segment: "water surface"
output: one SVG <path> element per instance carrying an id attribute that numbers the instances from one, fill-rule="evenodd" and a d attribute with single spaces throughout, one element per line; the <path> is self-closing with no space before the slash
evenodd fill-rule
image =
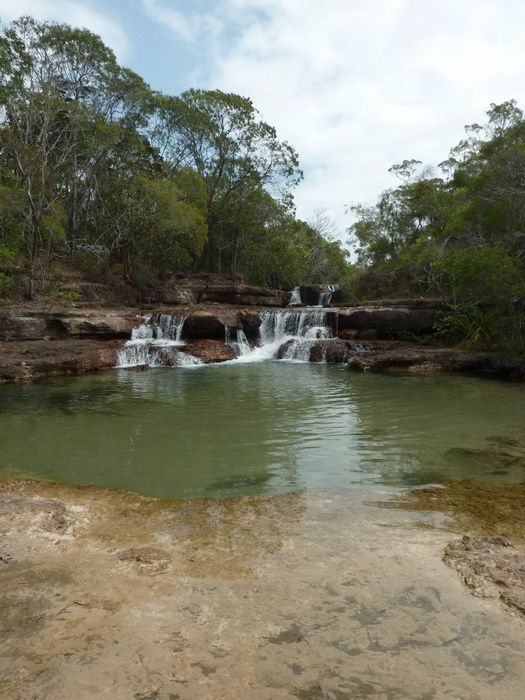
<path id="1" fill-rule="evenodd" d="M 452 479 L 469 479 L 497 483 L 524 482 L 525 394 L 521 385 L 460 376 L 398 376 L 353 374 L 341 367 L 299 363 L 269 362 L 183 369 L 160 369 L 134 373 L 123 370 L 101 375 L 53 379 L 26 385 L 0 386 L 0 475 L 5 478 L 28 478 L 119 487 L 155 496 L 185 498 L 268 495 L 308 489 L 397 488 Z"/>

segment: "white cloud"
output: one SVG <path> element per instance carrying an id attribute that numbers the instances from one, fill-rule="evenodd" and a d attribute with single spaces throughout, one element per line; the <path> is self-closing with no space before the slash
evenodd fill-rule
<path id="1" fill-rule="evenodd" d="M 251 96 L 265 119 L 276 126 L 281 136 L 297 148 L 307 176 L 296 193 L 299 214 L 308 219 L 317 208 L 325 207 L 343 231 L 348 222 L 343 205 L 356 201 L 373 200 L 381 190 L 396 183 L 386 170 L 394 163 L 410 157 L 438 164 L 461 137 L 464 124 L 480 120 L 491 102 L 500 102 L 513 97 L 525 104 L 525 52 L 522 29 L 525 24 L 525 3 L 516 0 L 352 0 L 229 0 L 220 4 L 223 12 L 243 12 L 244 23 L 235 25 L 235 34 L 226 37 L 219 51 L 214 51 L 209 85 Z"/>
<path id="2" fill-rule="evenodd" d="M 0 19 L 6 23 L 26 14 L 41 20 L 52 20 L 67 23 L 77 27 L 86 28 L 99 35 L 114 51 L 119 61 L 124 61 L 129 52 L 129 43 L 126 35 L 116 19 L 112 18 L 108 12 L 101 13 L 84 2 L 72 0 L 15 0 L 0 0 Z"/>

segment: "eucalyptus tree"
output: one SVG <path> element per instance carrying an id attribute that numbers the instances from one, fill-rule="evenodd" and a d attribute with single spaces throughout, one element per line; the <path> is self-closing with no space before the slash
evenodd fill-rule
<path id="1" fill-rule="evenodd" d="M 0 36 L 0 103 L 2 107 L 2 120 L 0 126 L 0 143 L 4 167 L 13 171 L 18 179 L 18 187 L 23 191 L 27 206 L 23 229 L 26 251 L 29 262 L 29 283 L 28 294 L 32 297 L 34 269 L 39 249 L 45 242 L 50 247 L 55 238 L 63 238 L 65 231 L 64 210 L 61 204 L 61 179 L 73 146 L 68 116 L 68 106 L 57 91 L 53 79 L 54 73 L 52 57 L 48 53 L 44 38 L 44 28 L 29 17 L 25 17 L 5 29 Z"/>
<path id="2" fill-rule="evenodd" d="M 216 90 L 203 90 L 191 89 L 176 97 L 159 96 L 157 122 L 152 137 L 161 155 L 175 172 L 181 165 L 194 169 L 205 182 L 207 189 L 207 219 L 209 234 L 207 261 L 221 271 L 225 256 L 231 272 L 236 274 L 242 242 L 242 227 L 249 212 L 241 210 L 247 208 L 259 189 L 263 189 L 282 202 L 291 202 L 291 189 L 302 177 L 296 152 L 288 143 L 279 140 L 275 129 L 262 120 L 250 99 Z"/>

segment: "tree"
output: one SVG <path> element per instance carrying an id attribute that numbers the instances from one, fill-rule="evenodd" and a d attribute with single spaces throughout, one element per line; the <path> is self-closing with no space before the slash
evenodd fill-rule
<path id="1" fill-rule="evenodd" d="M 209 91 L 192 89 L 185 92 L 179 98 L 159 97 L 158 121 L 154 130 L 154 141 L 162 157 L 168 161 L 175 172 L 182 166 L 193 168 L 206 183 L 209 239 L 206 261 L 220 271 L 226 261 L 233 275 L 237 272 L 242 233 L 240 222 L 245 225 L 250 201 L 261 188 L 282 202 L 290 202 L 290 190 L 302 177 L 296 153 L 290 145 L 278 140 L 275 129 L 261 120 L 257 111 L 249 99 L 217 90 Z"/>

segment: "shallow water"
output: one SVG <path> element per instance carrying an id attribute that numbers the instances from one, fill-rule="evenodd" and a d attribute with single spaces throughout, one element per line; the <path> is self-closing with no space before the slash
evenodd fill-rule
<path id="1" fill-rule="evenodd" d="M 389 488 L 468 478 L 497 483 L 524 482 L 525 395 L 523 386 L 460 376 L 397 376 L 353 374 L 338 366 L 268 362 L 256 364 L 128 372 L 123 370 L 101 375 L 47 380 L 29 385 L 0 386 L 0 474 L 5 478 L 29 478 L 120 487 L 154 496 L 187 498 L 277 494 L 307 489 Z"/>

